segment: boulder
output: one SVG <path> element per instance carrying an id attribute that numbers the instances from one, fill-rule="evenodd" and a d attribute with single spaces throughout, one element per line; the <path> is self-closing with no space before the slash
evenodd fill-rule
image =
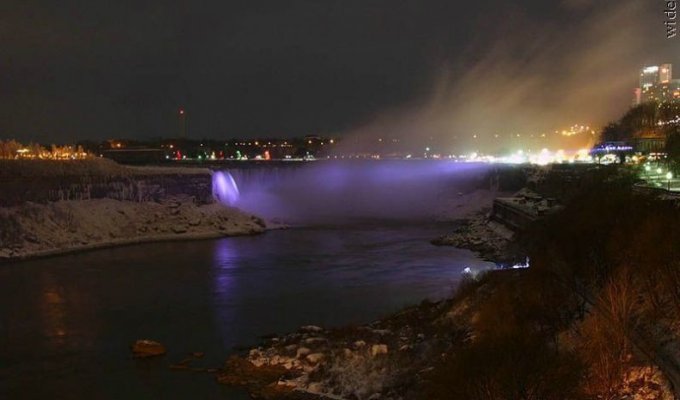
<path id="1" fill-rule="evenodd" d="M 189 223 L 190 226 L 199 226 L 201 224 L 201 220 L 200 218 L 197 218 L 190 220 Z"/>
<path id="2" fill-rule="evenodd" d="M 298 358 L 299 358 L 303 357 L 309 354 L 310 354 L 311 350 L 309 348 L 301 347 L 297 349 L 296 356 Z"/>
<path id="3" fill-rule="evenodd" d="M 388 353 L 388 349 L 387 345 L 383 344 L 376 344 L 371 347 L 371 355 L 374 357 L 382 354 L 386 354 Z"/>
<path id="4" fill-rule="evenodd" d="M 164 346 L 160 343 L 155 341 L 149 340 L 137 340 L 131 347 L 132 352 L 135 357 L 142 358 L 152 357 L 159 356 L 166 354 L 166 350 Z"/>
<path id="5" fill-rule="evenodd" d="M 187 227 L 182 225 L 175 225 L 171 228 L 173 232 L 177 234 L 186 233 L 187 231 Z"/>
<path id="6" fill-rule="evenodd" d="M 307 361 L 308 361 L 313 364 L 317 364 L 325 358 L 325 355 L 322 353 L 314 353 L 306 356 Z"/>

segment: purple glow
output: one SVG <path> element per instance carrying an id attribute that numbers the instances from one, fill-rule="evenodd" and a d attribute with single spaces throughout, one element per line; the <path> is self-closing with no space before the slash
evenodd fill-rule
<path id="1" fill-rule="evenodd" d="M 215 199 L 221 203 L 230 206 L 235 204 L 238 200 L 240 195 L 238 187 L 231 174 L 226 171 L 214 171 L 212 178 L 212 192 Z"/>
<path id="2" fill-rule="evenodd" d="M 328 161 L 273 168 L 269 167 L 235 168 L 230 170 L 239 187 L 240 197 L 234 206 L 264 218 L 281 220 L 288 223 L 335 223 L 352 219 L 375 218 L 398 220 L 419 219 L 439 215 L 441 210 L 446 210 L 450 199 L 458 197 L 458 193 L 474 189 L 491 168 L 488 164 L 391 160 L 378 162 L 370 161 Z"/>

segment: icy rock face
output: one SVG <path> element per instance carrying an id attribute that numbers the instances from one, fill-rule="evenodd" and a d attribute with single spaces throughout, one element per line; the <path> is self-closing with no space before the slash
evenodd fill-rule
<path id="1" fill-rule="evenodd" d="M 106 160 L 95 159 L 76 162 L 65 161 L 61 162 L 33 161 L 28 163 L 12 161 L 3 161 L 0 170 L 0 181 L 2 185 L 0 192 L 0 207 L 16 206 L 28 202 L 44 203 L 58 201 L 102 199 L 106 198 L 126 201 L 160 201 L 165 198 L 180 195 L 192 195 L 198 203 L 205 204 L 213 201 L 212 182 L 212 173 L 205 169 L 146 167 L 125 167 Z"/>

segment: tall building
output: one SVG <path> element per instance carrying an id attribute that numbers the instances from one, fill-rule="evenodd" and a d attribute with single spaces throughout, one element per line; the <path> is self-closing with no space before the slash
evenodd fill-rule
<path id="1" fill-rule="evenodd" d="M 672 64 L 662 64 L 659 68 L 659 82 L 662 83 L 670 83 L 672 79 Z"/>
<path id="2" fill-rule="evenodd" d="M 661 103 L 680 100 L 680 79 L 673 79 L 672 72 L 672 64 L 666 63 L 659 66 L 646 66 L 640 70 L 640 86 L 636 90 L 635 104 L 640 104 L 645 102 L 654 101 Z"/>
<path id="3" fill-rule="evenodd" d="M 665 83 L 659 83 L 651 87 L 644 93 L 643 98 L 644 101 L 655 101 L 659 103 L 674 101 L 680 100 L 680 79 L 676 79 Z"/>
<path id="4" fill-rule="evenodd" d="M 640 73 L 640 87 L 643 92 L 655 84 L 659 82 L 659 66 L 647 66 L 642 69 Z"/>

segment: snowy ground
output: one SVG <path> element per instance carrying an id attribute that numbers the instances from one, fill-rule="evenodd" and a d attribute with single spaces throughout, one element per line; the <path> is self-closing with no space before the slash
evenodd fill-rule
<path id="1" fill-rule="evenodd" d="M 266 226 L 262 220 L 233 208 L 226 207 L 218 203 L 197 206 L 191 197 L 174 197 L 161 202 L 137 202 L 103 199 L 76 201 L 63 201 L 45 204 L 27 203 L 14 207 L 0 208 L 0 261 L 6 261 L 110 246 L 154 241 L 207 238 L 262 233 Z"/>

